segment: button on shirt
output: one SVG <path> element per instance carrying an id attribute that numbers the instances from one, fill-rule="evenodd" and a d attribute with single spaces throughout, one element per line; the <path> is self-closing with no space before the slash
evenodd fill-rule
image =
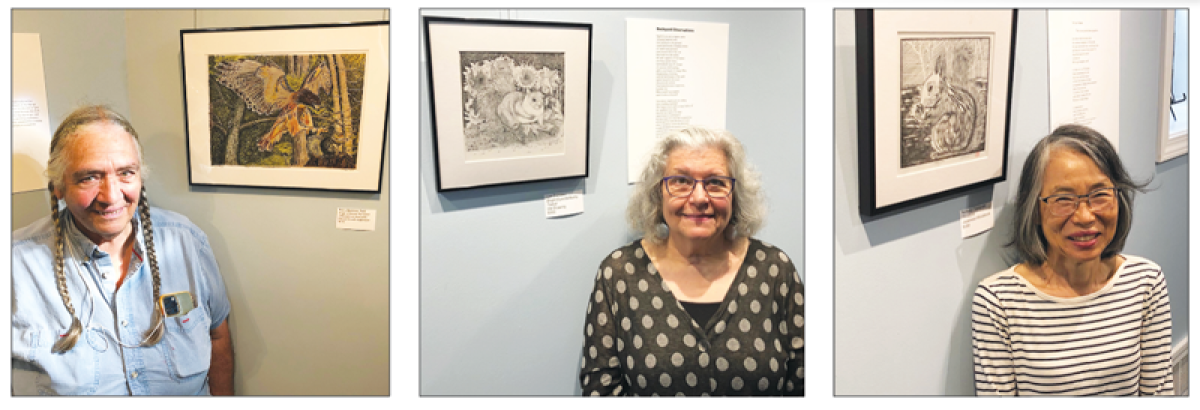
<path id="1" fill-rule="evenodd" d="M 189 290 L 198 306 L 186 315 L 164 319 L 165 333 L 161 342 L 153 346 L 140 347 L 148 330 L 153 328 L 153 282 L 139 216 L 133 220 L 137 240 L 122 287 L 118 290 L 115 256 L 102 251 L 75 227 L 66 209 L 59 213 L 66 232 L 64 269 L 69 297 L 84 330 L 72 350 L 58 354 L 50 352 L 54 343 L 68 332 L 72 319 L 59 295 L 53 265 L 53 223 L 49 216 L 13 233 L 12 387 L 14 395 L 208 395 L 207 375 L 211 357 L 211 331 L 225 321 L 231 308 L 206 234 L 180 214 L 152 207 L 151 211 L 161 284 L 160 295 Z"/>
<path id="2" fill-rule="evenodd" d="M 615 251 L 600 264 L 588 307 L 580 378 L 582 395 L 675 396 L 804 395 L 804 316 L 803 285 L 791 260 L 782 250 L 751 237 L 746 255 L 717 312 L 703 323 L 694 320 L 676 298 L 641 245 L 641 241 L 635 241 Z"/>

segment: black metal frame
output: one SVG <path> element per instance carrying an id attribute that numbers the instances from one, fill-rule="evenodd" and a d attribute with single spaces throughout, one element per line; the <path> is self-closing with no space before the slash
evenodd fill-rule
<path id="1" fill-rule="evenodd" d="M 380 157 L 379 174 L 376 178 L 376 186 L 373 190 L 353 189 L 337 189 L 308 187 L 245 185 L 218 183 L 196 183 L 193 178 L 189 119 L 187 101 L 187 84 L 184 42 L 184 36 L 190 34 L 198 34 L 222 32 L 310 29 L 333 28 L 342 28 L 355 26 L 390 25 L 390 21 L 366 21 L 360 22 L 291 25 L 281 26 L 253 26 L 226 28 L 187 29 L 180 30 L 180 42 L 181 84 L 184 99 L 185 147 L 189 185 L 194 186 L 258 188 L 335 192 L 374 193 L 381 193 L 384 165 L 388 157 L 387 142 L 390 112 L 390 72 L 386 86 L 389 90 L 386 95 L 384 106 L 384 124 L 381 145 L 382 152 Z"/>
<path id="2" fill-rule="evenodd" d="M 548 22 L 542 21 L 475 19 L 444 17 L 422 16 L 422 24 L 428 81 L 431 121 L 431 128 L 433 136 L 433 153 L 435 177 L 438 192 L 446 192 L 487 187 L 504 186 L 525 183 L 589 177 L 590 160 L 590 117 L 593 27 L 591 23 Z M 583 110 L 586 115 L 584 130 L 584 162 L 583 173 L 536 179 L 474 185 L 464 187 L 444 188 L 441 176 L 442 168 L 439 152 L 437 120 L 437 102 L 434 90 L 433 66 L 429 28 L 431 24 L 454 24 L 517 27 L 555 28 L 576 30 L 585 28 L 588 32 L 587 57 L 587 105 Z M 457 105 L 462 101 L 456 101 Z"/>
<path id="3" fill-rule="evenodd" d="M 1000 176 L 960 186 L 948 187 L 944 190 L 882 207 L 875 207 L 877 182 L 875 177 L 876 165 L 876 152 L 875 137 L 876 115 L 875 111 L 874 10 L 868 9 L 857 9 L 855 13 L 857 92 L 858 112 L 858 163 L 859 211 L 864 216 L 877 216 L 913 208 L 919 205 L 940 200 L 967 192 L 986 185 L 1004 181 L 1007 175 L 1008 149 L 1015 54 L 1017 33 L 1017 10 L 1013 10 L 1011 26 L 1012 33 L 1007 75 L 1008 85 L 1006 92 L 1004 122 L 1004 141 Z"/>

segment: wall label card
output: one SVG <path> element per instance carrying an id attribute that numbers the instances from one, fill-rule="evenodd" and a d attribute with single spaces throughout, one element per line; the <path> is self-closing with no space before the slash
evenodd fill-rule
<path id="1" fill-rule="evenodd" d="M 648 152 L 657 140 L 671 131 L 691 125 L 699 125 L 725 129 L 728 61 L 729 25 L 725 23 L 669 21 L 630 18 L 626 20 L 627 61 L 628 175 L 630 184 L 636 182 L 647 159 Z"/>
<path id="2" fill-rule="evenodd" d="M 44 175 L 45 167 L 48 161 L 51 135 L 39 33 L 12 33 L 12 40 L 12 149 L 12 193 L 31 191 L 46 188 L 48 182 Z"/>
<path id="3" fill-rule="evenodd" d="M 994 222 L 992 203 L 989 202 L 975 207 L 960 211 L 960 218 L 962 238 L 968 238 L 974 236 L 992 229 Z"/>
<path id="4" fill-rule="evenodd" d="M 344 208 L 337 208 L 336 228 L 345 230 L 376 231 L 376 210 L 372 209 L 366 209 Z"/>
<path id="5" fill-rule="evenodd" d="M 582 191 L 574 191 L 576 192 L 561 194 L 549 194 L 545 195 L 545 206 L 546 218 L 552 218 L 580 214 L 584 212 L 584 204 Z"/>
<path id="6" fill-rule="evenodd" d="M 1119 149 L 1120 75 L 1120 10 L 1050 10 L 1047 17 L 1050 112 L 1051 130 L 1061 125 L 1075 123 L 1091 127 L 1108 138 L 1114 147 Z"/>

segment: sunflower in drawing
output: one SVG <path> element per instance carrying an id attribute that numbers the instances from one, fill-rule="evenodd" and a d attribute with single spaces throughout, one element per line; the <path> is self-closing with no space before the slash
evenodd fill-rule
<path id="1" fill-rule="evenodd" d="M 269 151 L 285 132 L 297 138 L 305 138 L 309 132 L 322 133 L 324 129 L 314 127 L 311 113 L 311 109 L 320 105 L 319 96 L 329 91 L 332 87 L 332 78 L 324 59 L 310 70 L 298 89 L 294 89 L 288 84 L 286 72 L 269 62 L 265 64 L 252 60 L 237 60 L 223 62 L 216 67 L 218 82 L 236 92 L 256 114 L 267 116 L 277 116 L 274 125 L 258 142 L 259 150 Z"/>

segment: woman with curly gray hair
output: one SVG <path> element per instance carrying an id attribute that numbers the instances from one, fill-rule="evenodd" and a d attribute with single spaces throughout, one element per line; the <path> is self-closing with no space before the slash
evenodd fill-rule
<path id="1" fill-rule="evenodd" d="M 645 236 L 612 252 L 601 263 L 587 312 L 580 380 L 584 395 L 803 395 L 803 286 L 790 259 L 782 250 L 752 237 L 762 226 L 766 208 L 759 177 L 747 161 L 741 143 L 728 131 L 692 127 L 671 133 L 658 141 L 629 202 L 626 216 L 631 229 Z"/>
<path id="2" fill-rule="evenodd" d="M 1157 395 L 1173 393 L 1173 377 L 1170 368 L 1171 340 L 1170 305 L 1164 276 L 1159 266 L 1145 258 L 1121 253 L 1132 224 L 1134 192 L 1144 190 L 1146 184 L 1132 180 L 1112 145 L 1097 131 L 1081 125 L 1063 125 L 1036 145 L 1024 163 L 1018 190 L 1010 244 L 1023 262 L 983 280 L 975 291 L 972 313 L 976 392 L 981 395 Z"/>

